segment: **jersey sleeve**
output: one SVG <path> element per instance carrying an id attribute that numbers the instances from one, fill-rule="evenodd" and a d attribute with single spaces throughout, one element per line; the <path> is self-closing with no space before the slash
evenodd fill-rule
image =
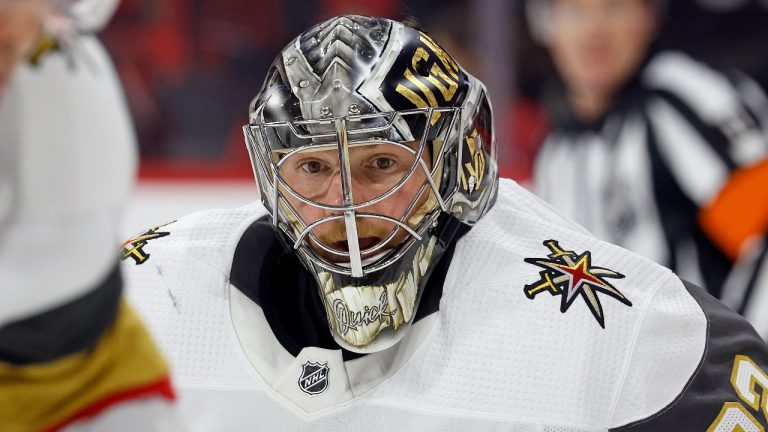
<path id="1" fill-rule="evenodd" d="M 142 323 L 123 299 L 123 281 L 118 262 L 121 217 L 133 180 L 135 149 L 132 127 L 118 81 L 105 51 L 94 37 L 82 35 L 77 39 L 82 49 L 72 58 L 56 50 L 35 65 L 19 65 L 0 103 L 0 428 L 3 432 L 70 430 L 126 430 L 125 415 L 133 413 L 130 426 L 133 430 L 162 431 L 178 430 L 168 367 Z M 90 63 L 74 63 L 86 56 Z"/>
<path id="2" fill-rule="evenodd" d="M 664 53 L 657 56 L 649 65 L 643 75 L 644 83 L 654 96 L 648 99 L 645 109 L 659 155 L 680 189 L 695 206 L 700 227 L 722 252 L 735 261 L 751 239 L 764 235 L 768 230 L 768 155 L 768 104 L 760 87 L 746 76 L 722 74 L 677 53 Z"/>
<path id="3" fill-rule="evenodd" d="M 740 316 L 723 305 L 701 289 L 684 281 L 683 287 L 703 314 L 705 335 L 701 349 L 695 344 L 701 329 L 694 318 L 683 318 L 682 298 L 656 302 L 650 306 L 657 314 L 656 324 L 667 322 L 676 326 L 652 336 L 659 341 L 654 345 L 660 350 L 652 352 L 640 352 L 641 345 L 636 347 L 631 368 L 637 369 L 647 377 L 644 381 L 626 382 L 620 393 L 615 413 L 640 412 L 639 406 L 647 406 L 649 400 L 659 399 L 657 393 L 668 390 L 667 383 L 653 380 L 663 375 L 665 370 L 678 368 L 677 361 L 690 361 L 690 354 L 698 352 L 699 360 L 689 377 L 669 403 L 650 414 L 634 419 L 614 417 L 617 423 L 611 431 L 628 431 L 639 432 L 683 430 L 708 431 L 761 431 L 768 428 L 768 348 L 749 324 Z M 666 346 L 665 343 L 682 334 L 689 334 L 688 342 Z M 641 331 L 640 338 L 654 328 L 655 323 L 645 322 Z M 653 364 L 638 365 L 635 358 L 644 356 L 653 360 Z M 629 380 L 634 370 L 628 370 Z"/>

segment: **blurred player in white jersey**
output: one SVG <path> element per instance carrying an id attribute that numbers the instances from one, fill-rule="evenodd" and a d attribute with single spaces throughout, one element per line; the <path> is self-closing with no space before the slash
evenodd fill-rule
<path id="1" fill-rule="evenodd" d="M 251 105 L 244 130 L 262 201 L 239 209 L 204 211 L 148 230 L 125 245 L 127 292 L 144 316 L 173 365 L 181 409 L 191 429 L 198 431 L 583 431 L 650 431 L 759 430 L 768 426 L 764 394 L 768 384 L 768 348 L 743 318 L 660 265 L 593 237 L 510 180 L 498 180 L 491 107 L 484 85 L 470 75 L 429 35 L 398 21 L 352 15 L 333 18 L 304 31 L 279 54 Z"/>
<path id="2" fill-rule="evenodd" d="M 745 75 L 721 73 L 679 52 L 658 50 L 653 43 L 664 12 L 664 0 L 529 0 L 528 5 L 534 31 L 547 46 L 565 86 L 565 102 L 555 110 L 552 127 L 537 156 L 534 174 L 535 191 L 567 216 L 574 219 L 599 238 L 627 248 L 668 267 L 701 286 L 743 315 L 768 339 L 768 124 L 768 102 L 759 86 Z"/>
<path id="3" fill-rule="evenodd" d="M 0 0 L 0 430 L 5 431 L 179 431 L 168 367 L 147 332 L 122 295 L 122 280 L 118 263 L 123 208 L 133 181 L 136 164 L 134 135 L 121 90 L 107 53 L 91 33 L 107 22 L 117 1 L 89 1 Z"/>

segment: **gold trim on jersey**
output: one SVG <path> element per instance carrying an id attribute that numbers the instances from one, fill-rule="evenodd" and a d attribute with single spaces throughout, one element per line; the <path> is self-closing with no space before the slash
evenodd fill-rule
<path id="1" fill-rule="evenodd" d="M 767 422 L 768 422 L 768 374 L 759 367 L 752 359 L 747 356 L 739 354 L 735 356 L 733 368 L 730 381 L 741 400 L 748 404 L 753 410 L 758 411 L 762 410 Z M 749 384 L 746 389 L 739 385 L 739 377 L 743 378 L 745 374 L 749 376 Z M 763 390 L 760 392 L 755 391 L 759 386 Z"/>
<path id="2" fill-rule="evenodd" d="M 745 409 L 741 403 L 735 402 L 726 402 L 715 420 L 706 432 L 764 432 L 764 428 L 759 423 L 756 418 Z"/>
<path id="3" fill-rule="evenodd" d="M 768 374 L 762 369 L 749 357 L 745 355 L 739 354 L 734 357 L 734 362 L 730 378 L 730 382 L 742 402 L 725 402 L 719 414 L 707 430 L 707 432 L 731 432 L 735 431 L 746 432 L 764 432 L 765 428 L 761 424 L 744 406 L 744 402 L 755 411 L 759 413 L 761 409 L 768 425 Z M 762 388 L 761 392 L 756 391 L 757 387 Z M 743 385 L 748 380 L 747 388 Z"/>
<path id="4" fill-rule="evenodd" d="M 49 362 L 20 366 L 0 362 L 0 420 L 3 432 L 18 432 L 44 430 L 75 416 L 80 412 L 116 394 L 149 385 L 168 376 L 168 367 L 145 328 L 129 305 L 123 299 L 119 307 L 115 322 L 94 347 L 86 351 L 73 354 Z"/>

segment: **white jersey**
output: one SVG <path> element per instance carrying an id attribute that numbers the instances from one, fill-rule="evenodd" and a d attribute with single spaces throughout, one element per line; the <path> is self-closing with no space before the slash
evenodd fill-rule
<path id="1" fill-rule="evenodd" d="M 180 407 L 191 431 L 316 431 L 417 430 L 515 431 L 704 430 L 746 412 L 764 427 L 765 418 L 738 380 L 731 384 L 732 371 L 762 378 L 768 370 L 768 351 L 746 322 L 697 288 L 688 286 L 670 271 L 621 248 L 597 240 L 511 181 L 502 180 L 496 206 L 458 242 L 444 281 L 439 310 L 417 321 L 398 345 L 377 353 L 346 360 L 341 351 L 307 346 L 294 356 L 281 344 L 265 313 L 269 308 L 234 285 L 230 270 L 243 248 L 244 233 L 266 213 L 258 203 L 239 209 L 201 212 L 142 234 L 125 266 L 128 293 L 172 363 Z"/>

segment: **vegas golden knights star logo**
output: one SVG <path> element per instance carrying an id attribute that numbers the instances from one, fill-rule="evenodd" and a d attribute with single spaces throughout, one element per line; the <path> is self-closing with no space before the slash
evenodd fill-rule
<path id="1" fill-rule="evenodd" d="M 322 363 L 318 362 L 314 362 L 307 360 L 302 366 L 302 370 L 298 382 L 299 388 L 305 393 L 311 396 L 323 393 L 328 387 L 328 378 L 329 368 L 327 362 Z"/>
<path id="2" fill-rule="evenodd" d="M 150 255 L 144 249 L 148 242 L 152 240 L 170 235 L 170 232 L 161 232 L 159 229 L 174 222 L 170 222 L 170 223 L 151 228 L 140 234 L 134 238 L 127 241 L 122 245 L 121 254 L 121 259 L 124 260 L 132 258 L 137 266 L 147 261 Z"/>
<path id="3" fill-rule="evenodd" d="M 624 275 L 608 269 L 592 265 L 591 251 L 586 251 L 580 254 L 575 252 L 562 249 L 556 240 L 548 240 L 543 243 L 551 252 L 547 258 L 525 258 L 525 262 L 541 267 L 540 279 L 536 282 L 524 286 L 524 290 L 527 297 L 531 299 L 544 292 L 561 296 L 561 312 L 565 313 L 579 295 L 584 299 L 591 312 L 601 327 L 605 329 L 605 319 L 601 303 L 597 294 L 602 293 L 614 298 L 624 304 L 631 307 L 632 303 L 616 288 L 604 278 L 622 279 Z"/>

